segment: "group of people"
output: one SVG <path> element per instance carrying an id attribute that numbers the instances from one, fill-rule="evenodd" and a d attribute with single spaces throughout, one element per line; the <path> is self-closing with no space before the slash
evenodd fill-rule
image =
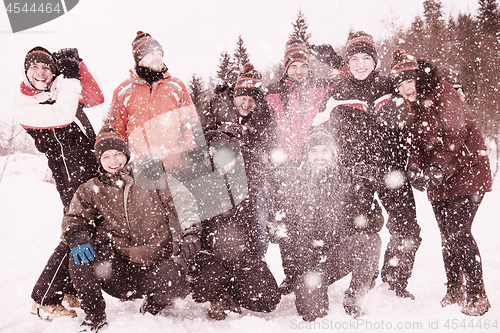
<path id="1" fill-rule="evenodd" d="M 329 314 L 328 286 L 352 272 L 351 282 L 343 297 L 344 311 L 355 318 L 363 315 L 362 301 L 379 276 L 398 297 L 416 299 L 407 287 L 421 239 L 412 187 L 428 193 L 441 234 L 448 290 L 440 305 L 459 304 L 466 315 L 481 316 L 491 307 L 485 291 L 479 250 L 470 229 L 484 193 L 491 190 L 492 182 L 484 141 L 472 115 L 456 90 L 438 77 L 436 66 L 396 49 L 389 78 L 377 71 L 378 53 L 372 36 L 360 30 L 348 37 L 344 60 L 328 45 L 308 45 L 294 36 L 287 41 L 284 54 L 284 76 L 278 81 L 262 88 L 262 75 L 247 63 L 234 83 L 223 83 L 198 115 L 183 82 L 170 75 L 163 61 L 163 46 L 149 34 L 139 30 L 131 45 L 135 63 L 128 78 L 115 89 L 107 122 L 96 136 L 83 108 L 104 103 L 102 92 L 75 49 L 65 49 L 52 53 L 39 46 L 29 51 L 25 59 L 25 76 L 16 108 L 19 122 L 34 139 L 37 149 L 46 155 L 64 207 L 61 240 L 33 289 L 33 312 L 44 319 L 77 314 L 61 305 L 64 300 L 86 312 L 78 332 L 96 332 L 107 324 L 102 290 L 122 300 L 144 299 L 140 311 L 155 315 L 190 294 L 195 302 L 210 302 L 208 318 L 223 321 L 230 311 L 241 313 L 241 307 L 258 312 L 272 312 L 285 294 L 294 293 L 297 312 L 307 322 Z M 285 279 L 279 286 L 263 258 L 269 241 L 279 245 Z M 315 77 L 311 67 L 312 57 L 340 70 L 341 80 Z M 379 233 L 385 223 L 390 235 L 380 272 L 381 241 Z M 386 223 L 380 203 L 388 214 Z"/>

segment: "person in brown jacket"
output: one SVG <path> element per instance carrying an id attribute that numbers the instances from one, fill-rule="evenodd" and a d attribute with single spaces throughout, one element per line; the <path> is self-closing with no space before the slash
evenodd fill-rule
<path id="1" fill-rule="evenodd" d="M 96 157 L 105 172 L 81 185 L 77 191 L 63 220 L 62 238 L 69 246 L 74 259 L 70 261 L 70 274 L 81 301 L 81 308 L 85 311 L 86 317 L 80 327 L 79 332 L 96 332 L 106 324 L 105 303 L 101 293 L 101 288 L 109 294 L 123 300 L 128 300 L 146 297 L 140 312 L 156 315 L 164 308 L 173 304 L 175 298 L 185 298 L 189 291 L 189 284 L 186 278 L 186 268 L 179 262 L 174 260 L 173 255 L 181 254 L 187 262 L 200 248 L 200 224 L 189 220 L 181 225 L 170 189 L 146 189 L 137 185 L 134 180 L 131 166 L 128 162 L 130 154 L 125 142 L 119 133 L 111 128 L 103 128 L 96 139 L 95 150 Z"/>
<path id="2" fill-rule="evenodd" d="M 394 60 L 391 65 L 391 77 L 395 87 L 406 101 L 399 115 L 400 124 L 406 129 L 409 154 L 408 176 L 412 185 L 418 190 L 423 191 L 427 190 L 427 196 L 432 205 L 441 235 L 443 259 L 447 278 L 447 293 L 440 303 L 444 307 L 451 304 L 461 305 L 463 314 L 473 316 L 480 316 L 487 312 L 490 306 L 485 290 L 480 253 L 471 231 L 473 220 L 485 193 L 491 191 L 492 179 L 486 148 L 482 135 L 470 111 L 458 92 L 448 83 L 440 80 L 435 66 L 424 60 L 418 60 L 401 50 L 396 50 L 393 55 Z"/>

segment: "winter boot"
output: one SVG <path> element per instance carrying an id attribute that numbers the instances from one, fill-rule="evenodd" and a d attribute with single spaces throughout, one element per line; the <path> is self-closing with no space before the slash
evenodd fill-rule
<path id="1" fill-rule="evenodd" d="M 396 296 L 400 297 L 401 298 L 407 298 L 413 300 L 415 300 L 415 296 L 410 292 L 407 290 L 405 285 L 408 283 L 404 282 L 405 283 L 397 282 L 389 282 L 389 290 L 391 290 L 395 292 Z"/>
<path id="2" fill-rule="evenodd" d="M 365 315 L 360 305 L 361 301 L 359 295 L 350 288 L 348 288 L 345 293 L 343 304 L 345 310 L 347 314 L 351 316 L 355 319 L 357 319 L 357 318 Z"/>
<path id="3" fill-rule="evenodd" d="M 445 307 L 449 305 L 456 304 L 463 306 L 465 301 L 465 291 L 463 285 L 455 286 L 457 285 L 451 285 L 447 287 L 447 292 L 445 296 L 443 298 L 440 303 L 442 307 Z"/>
<path id="4" fill-rule="evenodd" d="M 75 308 L 79 308 L 80 306 L 80 301 L 78 297 L 73 295 L 68 294 L 64 294 L 63 302 L 65 301 L 67 302 L 69 307 Z"/>
<path id="5" fill-rule="evenodd" d="M 159 306 L 152 303 L 150 298 L 146 296 L 146 297 L 142 304 L 140 308 L 140 313 L 143 314 L 149 313 L 153 315 L 154 316 L 156 316 L 163 308 Z"/>
<path id="6" fill-rule="evenodd" d="M 101 314 L 86 314 L 86 316 L 84 320 L 77 331 L 78 332 L 80 333 L 85 332 L 90 333 L 90 332 L 94 333 L 99 331 L 103 326 L 107 325 L 105 312 Z"/>
<path id="7" fill-rule="evenodd" d="M 229 293 L 225 292 L 222 296 L 221 300 L 213 302 L 211 300 L 211 306 L 207 313 L 208 318 L 220 321 L 226 319 L 227 313 L 231 311 L 237 313 L 242 314 L 241 309 L 237 303 L 232 299 Z"/>
<path id="8" fill-rule="evenodd" d="M 51 321 L 55 318 L 67 316 L 70 317 L 77 317 L 75 310 L 69 310 L 65 308 L 62 304 L 53 305 L 49 305 L 43 306 L 35 302 L 33 302 L 31 313 L 37 315 L 42 319 L 46 320 Z"/>
<path id="9" fill-rule="evenodd" d="M 285 278 L 279 286 L 279 290 L 282 296 L 283 295 L 287 295 L 291 293 L 293 291 L 293 287 L 295 283 L 296 279 L 296 278 L 290 276 L 286 276 Z"/>
<path id="10" fill-rule="evenodd" d="M 488 311 L 491 306 L 487 296 L 484 288 L 484 284 L 474 290 L 467 291 L 466 301 L 461 311 L 463 314 L 471 316 L 482 316 Z"/>
<path id="11" fill-rule="evenodd" d="M 312 322 L 319 318 L 325 317 L 328 313 L 329 304 L 327 290 L 328 292 L 328 287 L 321 273 L 317 272 L 308 272 L 298 277 L 294 285 L 295 299 L 295 303 L 298 314 L 302 316 L 303 320 L 307 322 Z"/>

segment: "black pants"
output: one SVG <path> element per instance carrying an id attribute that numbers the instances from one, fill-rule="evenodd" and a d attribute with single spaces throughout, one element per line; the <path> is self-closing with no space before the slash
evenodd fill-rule
<path id="1" fill-rule="evenodd" d="M 72 258 L 69 264 L 69 270 L 75 287 L 81 300 L 81 308 L 88 314 L 103 314 L 105 309 L 105 302 L 102 296 L 101 288 L 111 296 L 125 300 L 147 297 L 149 305 L 161 309 L 172 304 L 175 298 L 185 298 L 189 291 L 189 284 L 186 278 L 185 269 L 171 259 L 165 260 L 153 265 L 145 267 L 132 264 L 112 250 L 109 246 L 95 246 L 96 259 L 89 264 L 76 265 Z"/>
<path id="2" fill-rule="evenodd" d="M 442 201 L 433 201 L 432 205 L 437 221 L 440 230 L 442 243 L 442 253 L 447 279 L 448 287 L 458 286 L 462 284 L 462 277 L 466 278 L 466 288 L 469 293 L 478 294 L 483 290 L 483 277 L 482 264 L 479 249 L 473 236 L 471 230 L 474 218 L 484 195 L 468 195 Z"/>
<path id="3" fill-rule="evenodd" d="M 377 270 L 380 256 L 381 240 L 377 233 L 357 233 L 343 239 L 341 243 L 329 250 L 320 254 L 315 249 L 310 249 L 309 253 L 315 253 L 310 260 L 296 263 L 300 272 L 294 290 L 296 298 L 295 302 L 298 313 L 303 316 L 308 314 L 319 313 L 328 309 L 328 286 L 333 283 L 352 273 L 350 284 L 345 294 L 349 304 L 356 303 L 362 299 L 370 288 Z"/>
<path id="4" fill-rule="evenodd" d="M 65 294 L 77 295 L 69 274 L 69 260 L 71 256 L 68 246 L 62 242 L 60 242 L 49 259 L 43 271 L 39 277 L 33 289 L 31 296 L 34 301 L 42 305 L 53 305 L 60 304 Z"/>
<path id="5" fill-rule="evenodd" d="M 378 196 L 388 215 L 386 226 L 390 234 L 390 238 L 384 256 L 384 263 L 381 272 L 381 276 L 383 281 L 388 283 L 392 288 L 399 289 L 403 289 L 407 287 L 408 280 L 411 276 L 414 264 L 416 252 L 419 247 L 421 242 L 420 233 L 421 229 L 417 222 L 416 215 L 416 207 L 412 189 L 410 184 L 407 182 L 397 189 L 390 189 L 383 185 L 373 189 L 377 192 Z"/>
<path id="6" fill-rule="evenodd" d="M 197 302 L 216 301 L 220 300 L 224 292 L 228 292 L 237 304 L 252 311 L 261 312 L 270 312 L 274 310 L 280 301 L 281 296 L 276 282 L 266 263 L 256 257 L 250 258 L 240 258 L 236 261 L 222 260 L 216 256 L 205 251 L 202 251 L 196 255 L 190 267 L 190 274 L 193 279 L 191 284 L 192 290 L 192 297 Z"/>

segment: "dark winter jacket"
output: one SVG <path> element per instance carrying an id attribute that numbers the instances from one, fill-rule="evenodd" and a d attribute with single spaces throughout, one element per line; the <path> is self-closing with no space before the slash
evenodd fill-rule
<path id="1" fill-rule="evenodd" d="M 277 143 L 277 134 L 276 123 L 270 107 L 265 98 L 264 93 L 256 89 L 253 97 L 257 107 L 247 117 L 242 117 L 234 105 L 233 100 L 234 87 L 227 86 L 219 92 L 206 104 L 200 117 L 200 121 L 204 132 L 218 129 L 223 123 L 232 123 L 244 126 L 248 140 L 246 144 L 258 154 L 262 156 L 267 160 L 270 153 Z"/>
<path id="2" fill-rule="evenodd" d="M 131 167 L 127 166 L 116 174 L 104 173 L 80 186 L 71 203 L 70 210 L 63 218 L 62 233 L 63 240 L 70 244 L 75 241 L 75 236 L 84 231 L 97 243 L 110 244 L 115 251 L 134 264 L 148 266 L 163 259 L 169 258 L 172 254 L 172 247 L 173 241 L 179 242 L 181 231 L 192 226 L 185 225 L 181 227 L 170 190 L 166 189 L 162 190 L 145 189 L 135 184 Z"/>
<path id="3" fill-rule="evenodd" d="M 374 201 L 372 207 L 360 207 L 359 192 L 347 173 L 335 166 L 331 167 L 324 172 L 319 173 L 312 170 L 304 160 L 290 161 L 278 167 L 270 190 L 271 204 L 271 219 L 268 227 L 272 242 L 285 243 L 288 248 L 293 249 L 297 267 L 306 267 L 317 265 L 321 255 L 329 252 L 349 236 L 359 232 L 368 233 L 378 232 L 382 226 L 384 221 L 379 205 Z M 361 222 L 356 219 L 363 213 L 368 221 Z"/>
<path id="4" fill-rule="evenodd" d="M 212 155 L 211 164 L 215 177 L 206 178 L 201 187 L 207 189 L 221 189 L 216 193 L 227 193 L 224 206 L 220 213 L 202 221 L 203 228 L 202 241 L 202 249 L 208 250 L 214 253 L 220 258 L 229 260 L 238 257 L 255 255 L 255 233 L 254 229 L 256 196 L 259 190 L 264 186 L 265 169 L 265 163 L 260 159 L 258 154 L 247 144 L 246 133 L 243 126 L 236 124 L 223 124 L 217 130 L 207 131 L 205 135 L 208 144 L 212 152 L 216 150 L 229 149 L 233 151 L 235 158 L 222 168 L 217 167 L 218 158 Z"/>
<path id="5" fill-rule="evenodd" d="M 49 92 L 40 92 L 31 87 L 28 81 L 24 81 L 21 85 L 22 97 L 17 100 L 16 111 L 19 115 L 20 124 L 33 139 L 37 150 L 45 155 L 63 205 L 67 209 L 75 192 L 82 183 L 97 175 L 98 165 L 93 152 L 95 134 L 91 124 L 83 109 L 85 107 L 91 107 L 104 103 L 104 97 L 96 82 L 82 61 L 80 68 L 80 78 L 81 92 L 74 87 L 69 90 L 64 87 L 72 80 L 76 82 L 76 79 L 65 79 L 60 75 L 53 83 L 53 89 L 58 90 L 57 98 L 52 102 Z M 60 98 L 64 92 L 64 101 Z"/>
<path id="6" fill-rule="evenodd" d="M 409 151 L 409 166 L 415 165 L 424 171 L 432 164 L 436 164 L 442 167 L 445 173 L 443 184 L 436 186 L 430 186 L 427 190 L 428 200 L 433 201 L 445 200 L 460 196 L 482 193 L 491 191 L 492 181 L 490 167 L 485 144 L 481 133 L 469 109 L 461 99 L 457 91 L 448 83 L 441 81 L 435 85 L 434 89 L 422 96 L 421 91 L 417 85 L 417 91 L 420 95 L 418 101 L 411 104 L 412 113 L 408 119 Z"/>
<path id="7" fill-rule="evenodd" d="M 278 135 L 279 145 L 286 155 L 287 160 L 300 159 L 302 152 L 302 148 L 309 132 L 316 114 L 324 108 L 324 97 L 337 83 L 336 81 L 323 79 L 309 78 L 300 85 L 291 80 L 285 75 L 280 81 L 272 84 L 268 88 L 268 93 L 266 97 L 274 112 L 274 116 L 278 127 Z"/>
<path id="8" fill-rule="evenodd" d="M 404 170 L 407 159 L 405 150 L 403 146 L 403 136 L 397 127 L 388 126 L 385 116 L 384 108 L 392 99 L 392 87 L 389 81 L 374 70 L 365 80 L 360 81 L 351 76 L 345 78 L 328 93 L 328 98 L 335 100 L 338 106 L 333 109 L 329 119 L 324 125 L 334 137 L 338 137 L 340 145 L 340 164 L 356 175 L 379 180 L 389 171 L 395 169 Z"/>

